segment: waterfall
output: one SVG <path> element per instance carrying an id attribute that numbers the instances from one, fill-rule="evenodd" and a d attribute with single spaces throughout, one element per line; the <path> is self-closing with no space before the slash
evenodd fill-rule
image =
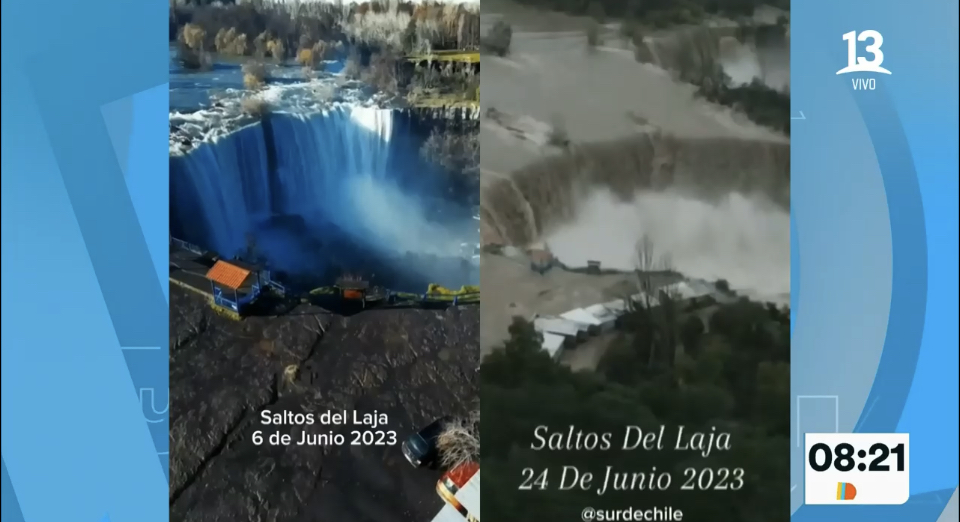
<path id="1" fill-rule="evenodd" d="M 721 68 L 735 85 L 748 84 L 757 78 L 774 89 L 784 89 L 789 83 L 789 37 L 777 27 L 761 27 L 755 36 L 738 38 L 736 29 L 732 27 L 714 27 L 694 26 L 646 37 L 636 51 L 639 61 L 653 64 L 676 75 L 678 79 L 698 85 L 702 84 L 705 79 L 714 80 L 717 68 Z"/>
<path id="2" fill-rule="evenodd" d="M 588 260 L 599 261 L 608 268 L 627 270 L 635 268 L 636 243 L 645 236 L 654 242 L 659 254 L 670 258 L 673 267 L 688 276 L 713 280 L 723 278 L 739 290 L 779 302 L 789 291 L 789 229 L 790 147 L 785 140 L 751 140 L 728 138 L 682 138 L 654 132 L 607 142 L 582 145 L 565 154 L 548 157 L 505 176 L 485 176 L 481 191 L 484 242 L 522 247 L 544 243 L 560 260 L 572 266 L 584 266 Z"/>
<path id="3" fill-rule="evenodd" d="M 547 157 L 505 176 L 485 176 L 481 191 L 481 212 L 492 242 L 524 247 L 540 240 L 577 217 L 579 209 L 587 196 L 598 189 L 606 190 L 622 201 L 630 201 L 637 192 L 677 192 L 701 200 L 717 202 L 735 192 L 763 198 L 784 212 L 789 212 L 790 166 L 790 148 L 787 140 L 723 138 L 682 138 L 657 132 L 650 132 L 607 142 L 580 145 L 569 153 Z"/>
<path id="4" fill-rule="evenodd" d="M 314 115 L 275 114 L 211 143 L 204 143 L 188 154 L 171 157 L 171 234 L 229 257 L 255 246 L 255 252 L 276 270 L 328 280 L 330 272 L 356 272 L 379 276 L 379 283 L 420 289 L 426 281 L 452 285 L 477 283 L 476 267 L 468 266 L 472 251 L 464 252 L 463 244 L 476 245 L 478 232 L 470 204 L 451 201 L 445 179 L 436 167 L 420 158 L 419 149 L 424 132 L 407 114 L 383 109 L 354 107 L 334 109 Z"/>

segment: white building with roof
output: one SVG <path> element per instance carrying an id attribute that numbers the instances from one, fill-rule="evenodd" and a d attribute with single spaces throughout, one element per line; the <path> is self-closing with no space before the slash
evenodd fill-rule
<path id="1" fill-rule="evenodd" d="M 618 320 L 630 310 L 636 307 L 656 307 L 661 305 L 660 296 L 665 294 L 676 300 L 691 301 L 707 298 L 722 302 L 730 298 L 712 284 L 703 280 L 686 280 L 660 287 L 655 293 L 636 293 L 628 299 L 633 302 L 629 306 L 627 299 L 618 299 L 573 309 L 563 313 L 557 317 L 535 315 L 533 321 L 535 330 L 543 337 L 542 348 L 549 353 L 552 358 L 558 359 L 565 347 L 572 347 L 589 335 L 596 335 L 610 332 L 617 327 Z"/>
<path id="2" fill-rule="evenodd" d="M 542 334 L 543 340 L 542 345 L 542 349 L 548 353 L 552 359 L 558 359 L 568 338 L 562 335 L 547 332 Z"/>
<path id="3" fill-rule="evenodd" d="M 560 317 L 539 316 L 534 319 L 534 327 L 536 331 L 542 334 L 551 333 L 565 336 L 573 338 L 574 340 L 587 333 L 587 329 L 585 325 Z"/>

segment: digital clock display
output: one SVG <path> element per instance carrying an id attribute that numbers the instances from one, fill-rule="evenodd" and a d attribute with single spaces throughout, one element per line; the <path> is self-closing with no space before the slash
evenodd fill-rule
<path id="1" fill-rule="evenodd" d="M 817 443 L 812 445 L 808 452 L 808 463 L 811 469 L 817 472 L 824 472 L 832 468 L 841 472 L 852 471 L 855 467 L 858 471 L 887 472 L 891 470 L 890 460 L 894 461 L 893 466 L 896 471 L 905 471 L 905 443 L 898 444 L 891 448 L 883 443 L 874 443 L 867 449 L 856 450 L 851 443 L 841 443 L 832 448 L 827 443 Z"/>
<path id="2" fill-rule="evenodd" d="M 805 437 L 804 490 L 805 503 L 823 505 L 883 505 L 904 504 L 909 498 L 909 434 L 854 434 L 832 433 L 822 434 L 806 433 Z"/>

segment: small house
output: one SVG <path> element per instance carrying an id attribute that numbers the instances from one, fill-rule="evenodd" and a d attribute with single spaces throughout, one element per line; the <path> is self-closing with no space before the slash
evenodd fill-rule
<path id="1" fill-rule="evenodd" d="M 236 260 L 227 261 L 217 260 L 207 273 L 206 277 L 210 282 L 213 301 L 213 305 L 238 314 L 242 314 L 243 309 L 257 299 L 262 291 L 264 284 L 269 283 L 269 273 L 256 266 Z"/>
<path id="2" fill-rule="evenodd" d="M 575 341 L 583 338 L 587 331 L 585 326 L 559 317 L 536 317 L 533 322 L 535 330 L 542 334 L 551 333 L 565 336 L 570 338 Z"/>
<path id="3" fill-rule="evenodd" d="M 604 304 L 597 304 L 584 308 L 578 308 L 567 312 L 561 315 L 561 318 L 578 323 L 583 324 L 587 326 L 591 334 L 597 334 L 607 332 L 613 329 L 620 314 L 613 310 L 608 309 Z"/>
<path id="4" fill-rule="evenodd" d="M 361 279 L 347 278 L 341 278 L 336 281 L 335 286 L 339 290 L 341 298 L 345 300 L 358 301 L 365 303 L 367 294 L 370 287 L 370 283 Z"/>
<path id="5" fill-rule="evenodd" d="M 600 321 L 586 310 L 582 308 L 577 308 L 564 313 L 559 316 L 563 319 L 582 326 L 586 330 L 588 334 L 594 334 L 599 333 Z"/>

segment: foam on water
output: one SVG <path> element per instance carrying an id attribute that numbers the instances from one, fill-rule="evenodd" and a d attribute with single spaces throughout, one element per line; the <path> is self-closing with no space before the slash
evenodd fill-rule
<path id="1" fill-rule="evenodd" d="M 246 126 L 258 122 L 258 116 L 250 114 L 244 104 L 259 103 L 271 113 L 311 115 L 320 114 L 325 111 L 356 107 L 373 108 L 390 108 L 390 101 L 386 96 L 366 94 L 359 83 L 345 81 L 337 75 L 328 75 L 311 81 L 269 85 L 254 95 L 240 88 L 226 88 L 220 95 L 211 97 L 208 103 L 188 111 L 170 111 L 170 153 L 174 155 L 183 154 L 203 143 L 214 142 Z"/>

